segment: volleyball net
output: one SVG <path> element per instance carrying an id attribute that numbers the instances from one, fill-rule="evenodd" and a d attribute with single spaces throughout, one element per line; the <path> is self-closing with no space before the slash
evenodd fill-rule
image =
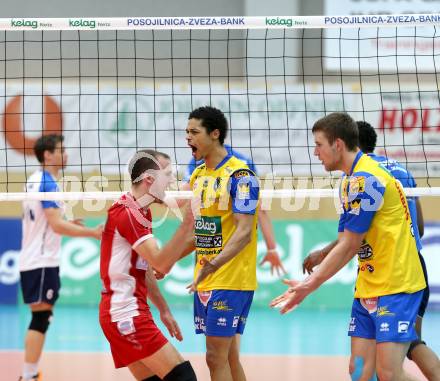
<path id="1" fill-rule="evenodd" d="M 0 19 L 0 109 L 3 113 L 0 143 L 0 200 L 20 200 L 31 197 L 48 198 L 43 194 L 28 194 L 23 191 L 24 180 L 40 167 L 33 153 L 33 143 L 42 134 L 63 133 L 68 159 L 62 174 L 63 193 L 49 195 L 51 199 L 114 199 L 129 185 L 127 167 L 129 160 L 138 149 L 155 149 L 169 154 L 180 180 L 184 175 L 192 154 L 184 136 L 189 113 L 198 106 L 211 105 L 223 110 L 230 127 L 226 143 L 253 161 L 263 182 L 263 197 L 293 197 L 297 195 L 334 196 L 335 183 L 341 173 L 326 173 L 322 165 L 313 155 L 314 143 L 311 129 L 315 121 L 331 112 L 347 112 L 356 120 L 365 120 L 375 127 L 378 135 L 377 153 L 397 160 L 411 171 L 420 186 L 411 193 L 419 195 L 440 195 L 440 99 L 438 77 L 440 42 L 437 25 L 440 20 L 438 15 L 247 17 L 208 17 L 41 19 Z M 187 192 L 180 192 L 177 181 L 171 194 L 176 197 L 189 197 Z"/>

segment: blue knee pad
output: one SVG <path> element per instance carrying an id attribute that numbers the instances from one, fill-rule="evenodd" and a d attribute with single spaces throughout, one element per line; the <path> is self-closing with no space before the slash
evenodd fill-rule
<path id="1" fill-rule="evenodd" d="M 354 360 L 354 371 L 351 375 L 351 377 L 352 381 L 359 381 L 362 375 L 364 367 L 364 361 L 363 357 L 356 356 Z M 369 381 L 378 381 L 375 373 Z"/>

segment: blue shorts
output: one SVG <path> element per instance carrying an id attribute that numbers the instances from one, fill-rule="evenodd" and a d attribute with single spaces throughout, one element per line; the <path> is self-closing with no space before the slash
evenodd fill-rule
<path id="1" fill-rule="evenodd" d="M 213 336 L 230 337 L 236 334 L 243 334 L 244 329 L 251 305 L 253 299 L 254 291 L 217 290 L 211 291 L 203 291 L 194 293 L 194 315 L 195 331 L 197 335 L 203 333 L 207 336 Z"/>
<path id="2" fill-rule="evenodd" d="M 59 295 L 60 284 L 59 267 L 48 267 L 46 268 L 42 268 L 20 272 L 20 278 L 21 286 L 24 302 L 28 304 L 42 303 L 43 302 L 54 305 Z"/>
<path id="3" fill-rule="evenodd" d="M 350 336 L 376 340 L 376 342 L 410 342 L 418 338 L 415 329 L 415 322 L 423 294 L 423 290 L 411 294 L 404 293 L 382 296 L 376 298 L 360 299 L 354 299 L 352 308 L 351 319 L 348 334 Z"/>

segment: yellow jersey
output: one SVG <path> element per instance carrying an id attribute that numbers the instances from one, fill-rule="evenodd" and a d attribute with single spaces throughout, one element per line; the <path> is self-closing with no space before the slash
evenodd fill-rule
<path id="1" fill-rule="evenodd" d="M 252 236 L 250 241 L 243 250 L 213 273 L 206 277 L 197 287 L 197 291 L 207 291 L 220 289 L 249 291 L 257 289 L 256 271 L 257 261 L 257 220 L 259 197 L 259 184 L 255 175 L 244 162 L 229 153 L 215 169 L 207 168 L 205 164 L 198 166 L 191 176 L 190 185 L 195 197 L 200 203 L 199 207 L 200 215 L 195 217 L 195 224 L 194 228 L 196 252 L 195 278 L 201 267 L 200 261 L 202 256 L 211 261 L 222 251 L 235 231 L 234 213 L 247 214 L 253 214 L 253 223 Z"/>
<path id="2" fill-rule="evenodd" d="M 358 273 L 355 294 L 355 298 L 368 298 L 399 293 L 412 293 L 423 290 L 426 286 L 415 240 L 411 217 L 405 195 L 401 184 L 382 166 L 376 161 L 359 151 L 353 164 L 351 175 L 343 177 L 340 189 L 340 197 L 343 208 L 343 213 L 340 218 L 339 227 L 340 232 L 347 230 L 357 233 L 366 233 L 363 243 L 358 253 Z"/>

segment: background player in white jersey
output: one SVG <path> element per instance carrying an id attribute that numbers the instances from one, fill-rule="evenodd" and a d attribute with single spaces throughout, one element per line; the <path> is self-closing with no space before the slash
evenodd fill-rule
<path id="1" fill-rule="evenodd" d="M 52 314 L 53 307 L 57 299 L 60 286 L 59 267 L 59 257 L 61 246 L 61 235 L 88 237 L 100 239 L 102 231 L 101 225 L 93 229 L 82 226 L 79 221 L 68 221 L 64 219 L 62 204 L 54 201 L 36 201 L 28 200 L 23 203 L 23 226 L 22 247 L 19 261 L 20 279 L 24 302 L 29 305 L 32 312 L 32 318 L 25 339 L 25 353 L 23 371 L 20 380 L 39 380 L 38 364 L 42 351 L 46 334 Z M 42 167 L 30 176 L 25 186 L 25 192 L 55 192 L 59 190 L 56 180 L 60 170 L 66 165 L 67 157 L 63 145 L 63 136 L 53 134 L 40 137 L 36 142 L 34 148 L 35 154 Z"/>
<path id="2" fill-rule="evenodd" d="M 183 238 L 188 236 L 187 228 L 184 224 L 163 249 L 159 251 L 152 229 L 152 217 L 149 206 L 154 203 L 162 203 L 165 196 L 165 190 L 174 180 L 168 155 L 153 150 L 141 150 L 130 161 L 129 168 L 132 184 L 130 192 L 122 196 L 109 210 L 101 245 L 100 273 L 103 286 L 100 308 L 100 323 L 103 331 L 109 342 L 116 368 L 128 367 L 136 380 L 149 381 L 195 381 L 196 377 L 191 364 L 184 359 L 158 328 L 153 320 L 147 301 L 147 297 L 158 307 L 162 320 L 172 335 L 181 340 L 179 327 L 172 317 L 165 301 L 158 290 L 152 268 L 165 275 L 181 256 Z"/>

